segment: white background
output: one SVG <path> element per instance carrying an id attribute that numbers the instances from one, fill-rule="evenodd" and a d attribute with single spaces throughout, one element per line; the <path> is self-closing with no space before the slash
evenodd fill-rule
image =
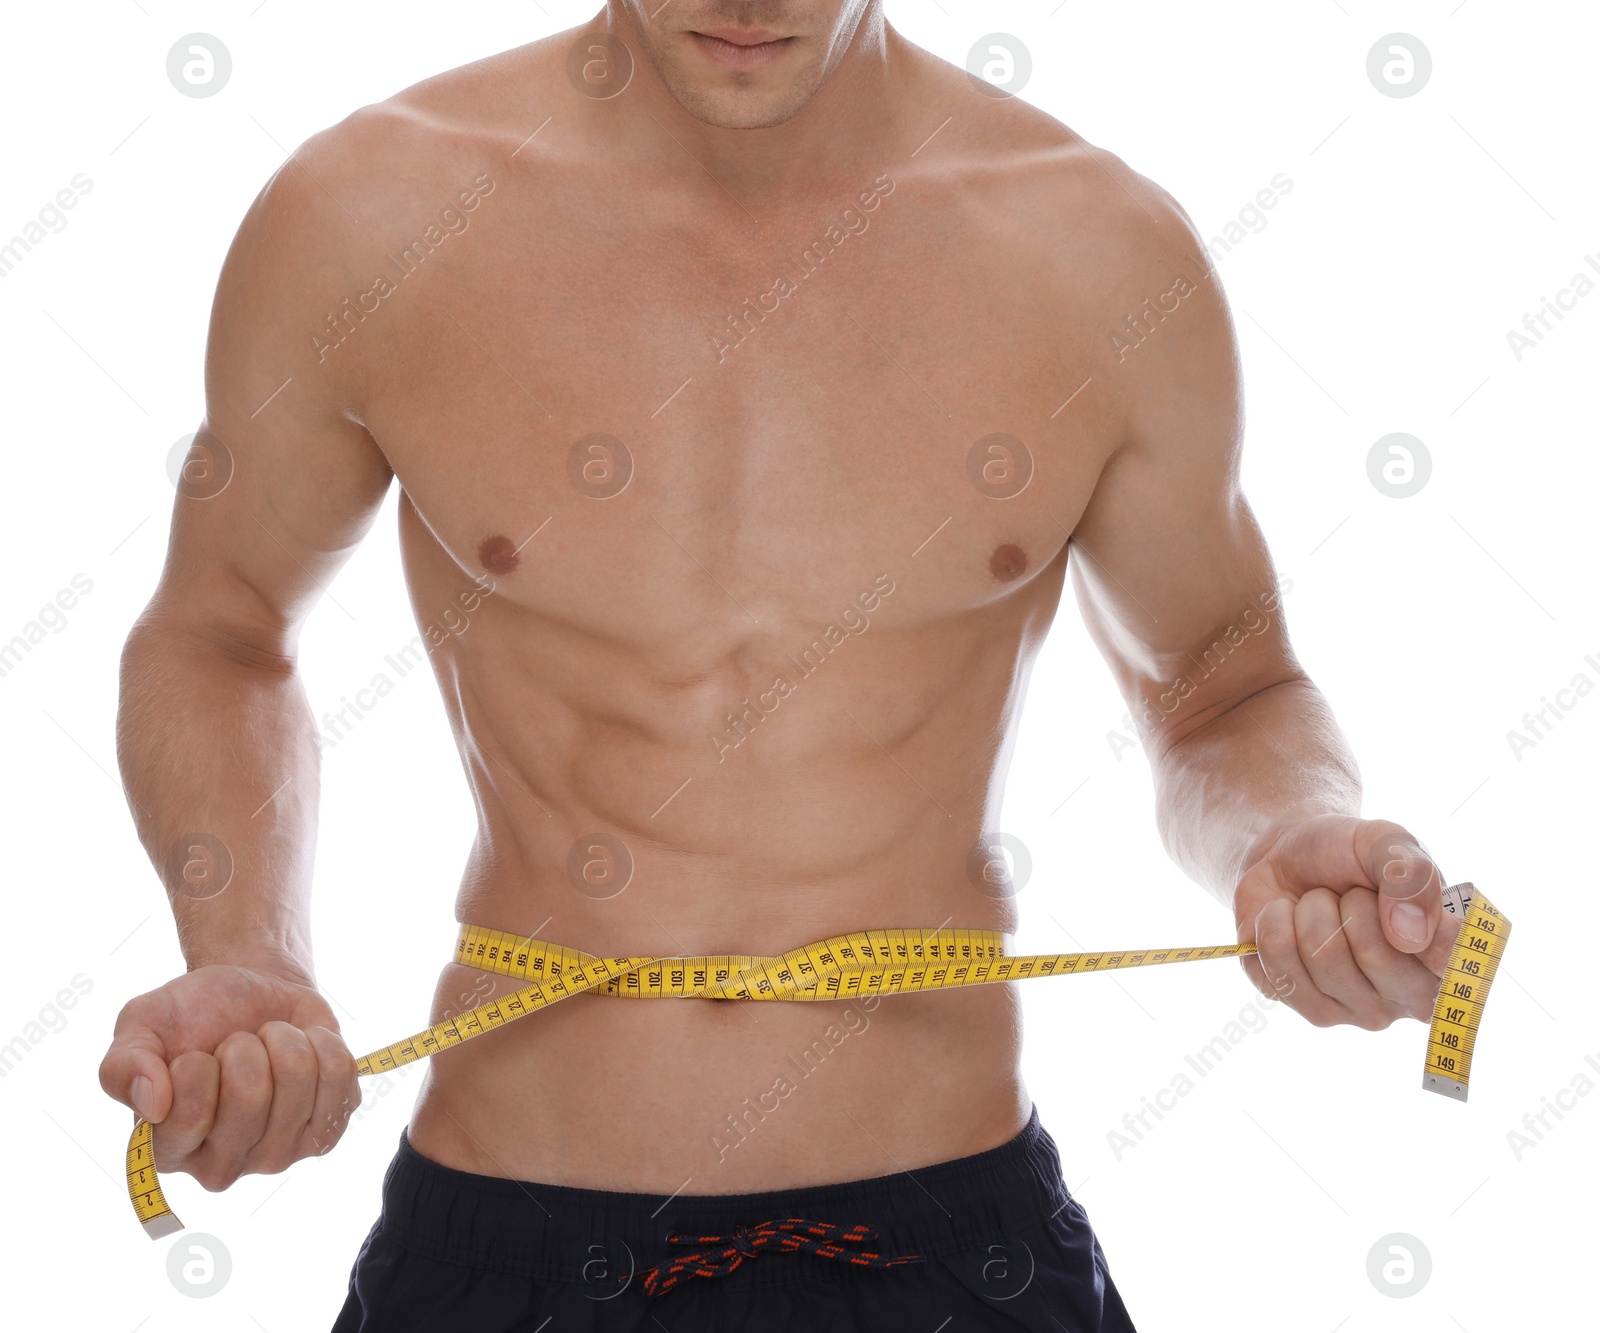
<path id="1" fill-rule="evenodd" d="M 1033 54 L 1026 97 L 1167 187 L 1213 237 L 1279 172 L 1294 182 L 1262 228 L 1217 260 L 1242 338 L 1250 415 L 1245 483 L 1285 578 L 1288 627 L 1361 757 L 1369 814 L 1406 822 L 1456 880 L 1475 880 L 1515 922 L 1515 936 L 1482 1033 L 1468 1106 L 1421 1092 L 1424 1028 L 1316 1030 L 1279 1007 L 1134 1146 L 1115 1151 L 1108 1136 L 1255 996 L 1232 962 L 1025 986 L 1028 1082 L 1141 1329 L 1496 1330 L 1593 1326 L 1593 1208 L 1600 1095 L 1590 1091 L 1518 1156 L 1506 1136 L 1600 1058 L 1600 1033 L 1585 1007 L 1600 695 L 1587 696 L 1536 746 L 1515 756 L 1506 733 L 1581 671 L 1600 685 L 1594 566 L 1596 292 L 1518 361 L 1505 334 L 1600 254 L 1594 91 L 1600 24 L 1592 5 L 1268 0 L 1232 4 L 889 0 L 889 18 L 911 39 L 958 65 L 985 33 L 1014 33 Z M 76 974 L 92 987 L 0 1080 L 9 1239 L 8 1321 L 25 1328 L 311 1330 L 330 1324 L 420 1077 L 372 1098 L 336 1153 L 210 1196 L 185 1176 L 167 1182 L 177 1211 L 232 1252 L 232 1279 L 206 1301 L 180 1295 L 129 1212 L 119 1169 L 130 1113 L 101 1095 L 94 1074 L 121 1002 L 183 970 L 161 888 L 142 854 L 114 774 L 116 655 L 159 570 L 171 500 L 166 453 L 199 423 L 203 341 L 215 273 L 244 209 L 289 150 L 317 129 L 432 73 L 585 21 L 591 3 L 77 0 L 72 5 L 8 2 L 0 67 L 6 125 L 0 240 L 83 172 L 94 190 L 0 285 L 0 355 L 6 471 L 0 642 L 81 572 L 94 583 L 67 620 L 0 681 L 8 875 L 0 1044 L 22 1034 Z M 320 975 L 358 1051 L 413 1030 L 426 1012 L 473 818 L 439 702 L 417 672 L 326 756 L 316 912 Z M 1019 944 L 1036 949 L 1226 942 L 1232 923 L 1160 850 L 1144 758 L 1112 744 L 1123 707 L 1068 601 L 1038 666 L 1008 789 L 1006 828 L 1033 852 Z M 401 583 L 390 507 L 326 602 L 303 635 L 303 670 L 319 713 L 362 684 L 414 633 Z M 217 34 L 234 54 L 232 82 L 214 99 L 182 98 L 165 78 L 168 48 L 194 30 Z M 1433 53 L 1432 81 L 1415 97 L 1381 97 L 1365 75 L 1368 48 L 1391 32 L 1415 34 Z M 1432 1280 L 1407 1300 L 1382 1295 L 1366 1276 L 1368 1250 L 1390 1232 L 1413 1234 L 1432 1252 Z M 1434 471 L 1420 494 L 1394 500 L 1367 479 L 1368 449 L 1395 430 L 1425 441 Z M 327 947 L 363 928 L 392 962 L 377 974 Z"/>

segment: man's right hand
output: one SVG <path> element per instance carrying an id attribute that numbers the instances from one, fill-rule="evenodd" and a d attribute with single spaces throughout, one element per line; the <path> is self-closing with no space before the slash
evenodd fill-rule
<path id="1" fill-rule="evenodd" d="M 303 979 L 260 967 L 204 965 L 130 1001 L 118 1015 L 113 1041 L 98 1070 L 102 1089 L 152 1123 L 155 1167 L 189 1173 L 207 1190 L 222 1191 L 243 1175 L 279 1173 L 299 1159 L 327 1151 L 340 1137 L 360 1098 L 354 1060 L 323 997 Z"/>

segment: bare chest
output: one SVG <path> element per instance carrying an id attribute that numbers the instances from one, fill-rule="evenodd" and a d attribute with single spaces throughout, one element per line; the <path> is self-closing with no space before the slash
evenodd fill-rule
<path id="1" fill-rule="evenodd" d="M 1056 285 L 1031 256 L 998 244 L 971 212 L 938 206 L 886 172 L 806 212 L 781 219 L 644 201 L 606 183 L 535 204 L 508 185 L 485 197 L 469 229 L 395 264 L 393 311 L 367 422 L 437 549 L 412 553 L 462 576 L 492 576 L 497 592 L 541 614 L 602 634 L 657 641 L 691 623 L 805 620 L 885 576 L 917 580 L 917 615 L 931 620 L 1002 599 L 1028 586 L 1059 553 L 1087 500 L 1109 445 L 1107 424 L 1076 394 L 1089 375 Z"/>

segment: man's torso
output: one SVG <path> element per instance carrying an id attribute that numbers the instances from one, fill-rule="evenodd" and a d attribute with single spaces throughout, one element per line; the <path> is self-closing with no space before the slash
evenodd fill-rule
<path id="1" fill-rule="evenodd" d="M 354 302 L 331 307 L 319 339 L 322 366 L 359 397 L 359 417 L 399 479 L 402 556 L 416 616 L 455 729 L 481 820 L 456 907 L 459 918 L 607 954 L 772 953 L 849 929 L 948 925 L 1014 930 L 1015 906 L 971 853 L 998 820 L 1005 766 L 1030 666 L 1059 603 L 1069 537 L 1117 440 L 1123 415 L 1109 333 L 1174 275 L 1116 253 L 1113 181 L 1073 134 L 1023 103 L 983 96 L 957 71 L 920 54 L 883 149 L 823 180 L 738 193 L 667 139 L 625 154 L 606 136 L 608 105 L 569 93 L 559 37 L 409 90 L 366 133 L 388 143 L 358 182 L 325 182 L 359 224 L 341 276 Z M 466 1170 L 600 1188 L 725 1193 L 866 1177 L 983 1150 L 1013 1136 L 1028 1117 L 1012 986 L 860 1003 L 768 1004 L 579 997 L 432 1061 L 410 1134 L 423 1154 Z M 513 987 L 449 964 L 435 996 L 434 1021 Z"/>

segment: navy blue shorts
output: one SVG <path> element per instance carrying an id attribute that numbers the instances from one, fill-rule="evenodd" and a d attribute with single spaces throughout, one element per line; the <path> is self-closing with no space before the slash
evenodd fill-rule
<path id="1" fill-rule="evenodd" d="M 898 1174 L 854 1182 L 751 1194 L 659 1196 L 555 1186 L 461 1172 L 421 1156 L 403 1135 L 383 1184 L 382 1211 L 353 1264 L 348 1297 L 332 1333 L 402 1333 L 469 1329 L 473 1333 L 835 1333 L 991 1333 L 996 1329 L 1065 1333 L 1134 1333 L 1084 1209 L 1066 1190 L 1056 1149 L 1035 1108 L 1024 1131 L 996 1149 Z"/>

